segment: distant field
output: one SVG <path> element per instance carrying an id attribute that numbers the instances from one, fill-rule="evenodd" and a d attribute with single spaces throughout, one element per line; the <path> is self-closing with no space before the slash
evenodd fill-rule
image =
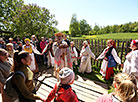
<path id="1" fill-rule="evenodd" d="M 71 39 L 138 39 L 138 33 L 111 33 L 113 34 L 108 34 L 94 35 L 84 35 L 81 37 L 71 37 Z"/>

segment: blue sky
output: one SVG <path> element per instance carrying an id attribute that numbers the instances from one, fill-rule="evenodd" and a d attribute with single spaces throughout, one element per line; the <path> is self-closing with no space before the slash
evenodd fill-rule
<path id="1" fill-rule="evenodd" d="M 89 25 L 90 24 L 93 28 L 95 24 L 98 24 L 100 26 L 112 25 L 117 24 L 125 24 L 123 23 L 138 21 L 138 0 L 24 0 L 25 4 L 32 3 L 30 4 L 35 3 L 40 6 L 49 9 L 51 14 L 55 14 L 56 17 L 55 18 L 58 22 L 57 28 L 60 30 L 69 30 L 69 25 L 71 20 L 72 14 L 76 13 L 78 21 L 85 19 Z"/>

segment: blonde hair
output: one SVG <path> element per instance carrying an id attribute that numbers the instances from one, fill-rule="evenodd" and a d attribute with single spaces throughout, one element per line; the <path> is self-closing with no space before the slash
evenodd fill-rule
<path id="1" fill-rule="evenodd" d="M 129 75 L 125 73 L 118 73 L 116 76 L 115 74 L 114 81 L 116 83 L 117 87 L 115 91 L 115 95 L 119 96 L 122 101 L 125 102 L 136 102 L 137 98 L 137 94 L 136 81 L 135 77 L 131 75 Z"/>

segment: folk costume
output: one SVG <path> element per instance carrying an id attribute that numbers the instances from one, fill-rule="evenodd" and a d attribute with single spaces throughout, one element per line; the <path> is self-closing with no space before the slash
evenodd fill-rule
<path id="1" fill-rule="evenodd" d="M 109 47 L 108 45 L 108 47 L 104 49 L 104 50 L 101 54 L 97 59 L 103 59 L 103 61 L 101 67 L 100 73 L 101 73 L 104 78 L 105 76 L 105 78 L 107 81 L 110 77 L 111 76 L 115 75 L 114 74 L 113 67 L 108 67 L 108 57 L 111 53 L 113 57 L 117 63 L 121 64 L 121 59 L 119 58 L 115 49 L 113 46 Z"/>
<path id="2" fill-rule="evenodd" d="M 55 72 L 55 76 L 58 76 L 59 69 L 60 71 L 63 67 L 67 67 L 72 69 L 72 64 L 71 57 L 68 45 L 67 44 L 64 40 L 63 42 L 62 39 L 64 35 L 65 34 L 58 32 L 60 33 L 56 33 L 55 36 L 57 39 L 57 48 L 56 48 L 54 60 L 55 64 L 55 68 L 54 69 L 56 73 L 57 71 L 57 75 Z"/>
<path id="3" fill-rule="evenodd" d="M 72 63 L 75 63 L 75 65 L 78 65 L 77 59 L 78 55 L 78 53 L 75 46 L 74 47 L 74 43 L 75 42 L 71 41 L 71 46 L 70 51 L 71 53 Z M 72 46 L 72 44 L 73 44 L 73 45 Z"/>
<path id="4" fill-rule="evenodd" d="M 77 96 L 73 91 L 71 85 L 74 81 L 75 75 L 73 71 L 74 70 L 69 69 L 71 68 L 66 68 L 66 67 L 62 69 L 61 69 L 59 73 L 59 76 L 60 82 L 55 84 L 55 86 L 48 96 L 45 102 L 51 102 L 54 98 L 54 102 L 79 102 Z"/>
<path id="5" fill-rule="evenodd" d="M 86 44 L 86 46 L 83 46 L 81 52 L 80 53 L 81 61 L 79 71 L 80 73 L 84 73 L 85 72 L 90 73 L 92 71 L 91 64 L 91 59 L 90 58 L 96 59 L 95 58 L 95 56 L 90 49 L 89 45 L 88 47 L 88 43 L 89 42 L 85 41 L 84 40 L 83 45 Z"/>
<path id="6" fill-rule="evenodd" d="M 50 37 L 49 42 L 45 47 L 42 53 L 42 54 L 46 52 L 48 54 L 46 55 L 48 59 L 48 64 L 49 68 L 51 65 L 53 68 L 54 64 L 54 59 L 53 46 L 53 42 L 51 38 Z"/>
<path id="7" fill-rule="evenodd" d="M 132 42 L 131 43 L 137 47 L 137 48 L 133 50 L 129 53 L 126 55 L 126 59 L 124 63 L 123 71 L 121 72 L 124 72 L 128 74 L 132 74 L 136 77 L 137 81 L 138 84 L 138 40 L 132 40 Z M 137 86 L 138 88 L 138 85 Z"/>
<path id="8" fill-rule="evenodd" d="M 36 72 L 38 72 L 38 66 L 35 59 L 34 53 L 39 54 L 41 53 L 33 46 L 35 45 L 30 44 L 30 39 L 26 38 L 25 40 L 25 44 L 28 40 L 29 44 L 27 44 L 23 45 L 23 50 L 29 52 L 30 55 L 32 60 L 31 63 L 31 65 L 29 66 L 31 70 L 35 73 Z"/>

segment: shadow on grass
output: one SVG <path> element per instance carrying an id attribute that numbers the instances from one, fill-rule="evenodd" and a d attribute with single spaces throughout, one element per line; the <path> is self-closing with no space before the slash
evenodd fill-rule
<path id="1" fill-rule="evenodd" d="M 92 68 L 92 72 L 90 73 L 83 73 L 83 74 L 78 72 L 78 68 L 76 69 L 75 67 L 74 70 L 75 74 L 81 76 L 84 81 L 86 81 L 88 79 L 94 81 L 95 83 L 108 90 L 108 93 L 111 93 L 112 92 L 114 88 L 112 86 L 113 81 L 113 77 L 112 77 L 108 80 L 103 79 L 101 74 L 99 73 L 100 71 L 100 67 L 93 66 Z M 115 70 L 115 73 L 117 73 L 117 70 Z"/>

